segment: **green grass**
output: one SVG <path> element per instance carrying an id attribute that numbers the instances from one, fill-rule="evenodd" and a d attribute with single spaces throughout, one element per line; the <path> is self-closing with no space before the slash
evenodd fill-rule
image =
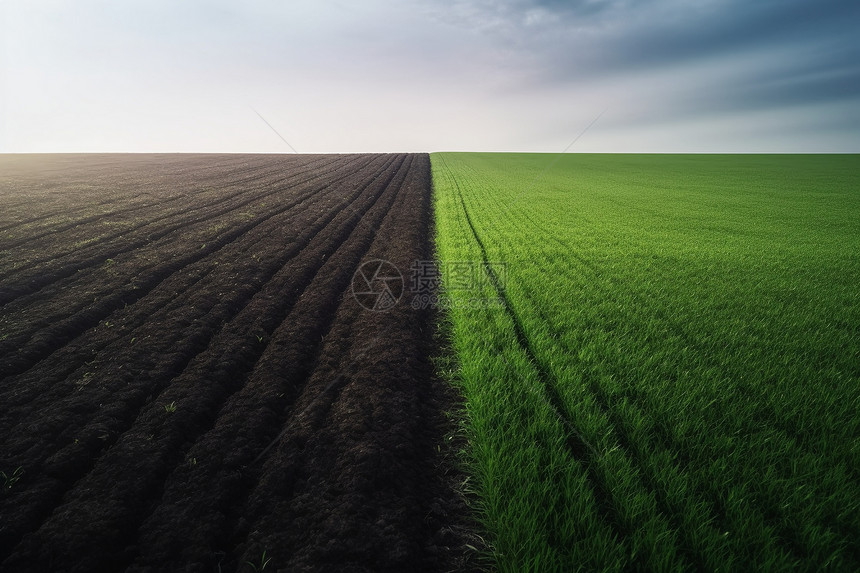
<path id="1" fill-rule="evenodd" d="M 457 381 L 464 396 L 470 444 L 468 458 L 480 514 L 498 567 L 503 571 L 624 569 L 737 571 L 755 569 L 860 570 L 860 208 L 860 156 L 572 155 L 439 153 L 432 155 L 438 248 L 459 370 Z M 505 262 L 504 274 L 483 273 L 471 289 L 455 290 L 449 261 Z M 473 299 L 502 300 L 500 305 L 477 305 Z"/>

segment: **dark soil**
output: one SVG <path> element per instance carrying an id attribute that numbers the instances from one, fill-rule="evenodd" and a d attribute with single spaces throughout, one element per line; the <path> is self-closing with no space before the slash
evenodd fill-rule
<path id="1" fill-rule="evenodd" d="M 266 571 L 443 571 L 468 567 L 468 518 L 460 497 L 451 489 L 457 474 L 446 461 L 444 413 L 454 406 L 451 391 L 432 374 L 434 315 L 410 308 L 408 272 L 413 261 L 431 259 L 430 165 L 427 154 L 397 155 L 102 155 L 0 156 L 0 452 L 0 471 L 21 476 L 0 492 L 0 569 L 7 571 L 223 571 L 260 569 L 265 551 Z M 402 271 L 407 286 L 399 303 L 383 313 L 366 310 L 352 294 L 351 281 L 361 263 L 376 259 L 386 260 Z"/>

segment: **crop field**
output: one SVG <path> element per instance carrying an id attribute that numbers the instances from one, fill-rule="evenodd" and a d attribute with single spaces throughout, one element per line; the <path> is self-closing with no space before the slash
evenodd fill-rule
<path id="1" fill-rule="evenodd" d="M 498 570 L 860 570 L 860 156 L 573 155 L 442 153 L 323 155 L 2 155 L 0 168 L 0 571 L 253 571 L 266 570 L 445 571 L 470 569 L 484 545 Z M 443 290 L 420 300 L 379 298 L 375 287 L 435 257 Z M 481 525 L 477 531 L 461 499 L 465 488 Z M 462 445 L 468 478 L 450 459 Z M 355 292 L 356 276 L 368 289 Z"/>
<path id="2" fill-rule="evenodd" d="M 479 514 L 500 571 L 647 570 L 860 570 L 860 156 L 573 155 L 432 153 L 437 250 L 440 261 L 486 262 L 472 278 L 446 273 L 443 283 L 453 346 L 461 364 L 451 376 L 465 397 L 469 466 Z"/>
<path id="3" fill-rule="evenodd" d="M 0 156 L 0 547 L 2 571 L 335 570 L 429 570 L 454 569 L 458 539 L 451 527 L 458 507 L 437 455 L 446 430 L 442 412 L 450 398 L 432 374 L 433 312 L 400 305 L 385 312 L 366 311 L 350 293 L 351 279 L 364 260 L 384 259 L 401 268 L 431 256 L 430 162 L 427 154 L 397 155 L 108 155 Z"/>

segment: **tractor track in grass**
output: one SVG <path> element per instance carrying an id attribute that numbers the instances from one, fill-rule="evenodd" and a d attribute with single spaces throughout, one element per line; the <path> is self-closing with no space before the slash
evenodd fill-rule
<path id="1" fill-rule="evenodd" d="M 566 445 L 573 458 L 581 463 L 587 474 L 595 500 L 601 509 L 604 522 L 623 538 L 631 533 L 630 528 L 613 500 L 613 496 L 595 466 L 595 460 L 600 454 L 576 427 L 569 414 L 557 386 L 557 381 L 550 370 L 538 357 L 527 335 L 522 322 L 501 284 L 500 279 L 490 263 L 486 247 L 475 228 L 467 207 L 458 181 L 453 179 L 459 204 L 470 232 L 480 251 L 483 264 L 495 294 L 502 301 L 504 310 L 511 322 L 517 343 L 535 369 L 541 384 L 546 402 L 560 422 L 566 433 Z"/>
<path id="2" fill-rule="evenodd" d="M 449 489 L 436 448 L 447 430 L 440 415 L 453 399 L 431 373 L 433 318 L 429 311 L 413 311 L 406 302 L 385 313 L 366 312 L 349 293 L 352 274 L 365 259 L 384 258 L 407 270 L 411 261 L 430 258 L 430 171 L 426 154 L 330 156 L 158 156 L 57 156 L 43 175 L 21 166 L 0 183 L 0 195 L 19 198 L 20 210 L 50 194 L 41 217 L 4 222 L 3 229 L 31 230 L 34 238 L 0 236 L 0 249 L 14 257 L 19 246 L 45 243 L 44 262 L 0 281 L 4 297 L 0 312 L 0 469 L 22 467 L 23 478 L 0 497 L 0 568 L 14 572 L 41 568 L 60 571 L 125 570 L 144 571 L 241 569 L 265 550 L 276 568 L 299 571 L 351 566 L 356 570 L 440 570 L 461 567 L 466 552 L 459 526 L 468 522 L 461 500 Z M 91 186 L 85 197 L 93 209 L 110 208 L 109 218 L 134 213 L 140 223 L 84 247 L 85 254 L 63 253 L 63 243 L 97 233 L 101 217 L 80 205 L 70 214 L 75 220 L 51 224 L 63 200 L 56 195 L 65 171 L 70 181 L 85 180 L 89 169 Z M 136 205 L 142 192 L 153 194 L 153 205 Z M 146 181 L 160 182 L 147 192 Z"/>
<path id="3" fill-rule="evenodd" d="M 597 466 L 597 459 L 601 454 L 577 429 L 558 387 L 558 380 L 539 357 L 526 333 L 526 329 L 504 288 L 490 261 L 487 249 L 472 221 L 459 182 L 453 179 L 456 196 L 470 233 L 479 249 L 490 283 L 512 324 L 516 341 L 535 369 L 545 394 L 545 400 L 565 428 L 567 435 L 567 446 L 573 457 L 581 463 L 587 473 L 592 492 L 601 511 L 604 522 L 623 538 L 631 535 L 642 523 L 632 523 L 623 513 L 613 489 Z M 678 557 L 688 569 L 705 569 L 702 557 L 695 551 L 677 512 L 670 508 L 665 497 L 655 482 L 644 461 L 644 457 L 634 445 L 617 412 L 609 406 L 607 396 L 593 379 L 588 379 L 588 390 L 599 410 L 607 418 L 613 436 L 640 476 L 640 484 L 653 494 L 659 510 L 666 521 L 683 539 Z M 532 309 L 545 325 L 549 327 L 554 337 L 561 334 L 552 325 L 552 321 L 536 303 Z M 587 262 L 568 250 L 572 258 L 588 267 Z M 528 215 L 523 214 L 536 229 L 540 227 Z M 527 290 L 524 294 L 527 300 L 532 300 Z"/>

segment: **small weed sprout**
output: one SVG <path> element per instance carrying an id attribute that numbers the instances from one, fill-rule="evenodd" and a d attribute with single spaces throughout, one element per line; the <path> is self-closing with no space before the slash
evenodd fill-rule
<path id="1" fill-rule="evenodd" d="M 266 556 L 267 552 L 268 551 L 264 550 L 258 564 L 250 561 L 245 562 L 256 572 L 264 571 L 268 565 L 272 558 Z"/>
<path id="2" fill-rule="evenodd" d="M 165 405 L 164 404 L 164 408 L 165 412 L 169 413 L 173 413 L 175 412 L 177 408 L 175 400 L 170 403 Z"/>
<path id="3" fill-rule="evenodd" d="M 23 467 L 19 466 L 10 474 L 8 474 L 4 471 L 0 471 L 0 478 L 3 482 L 3 488 L 8 490 L 12 488 L 21 478 L 24 473 Z"/>

